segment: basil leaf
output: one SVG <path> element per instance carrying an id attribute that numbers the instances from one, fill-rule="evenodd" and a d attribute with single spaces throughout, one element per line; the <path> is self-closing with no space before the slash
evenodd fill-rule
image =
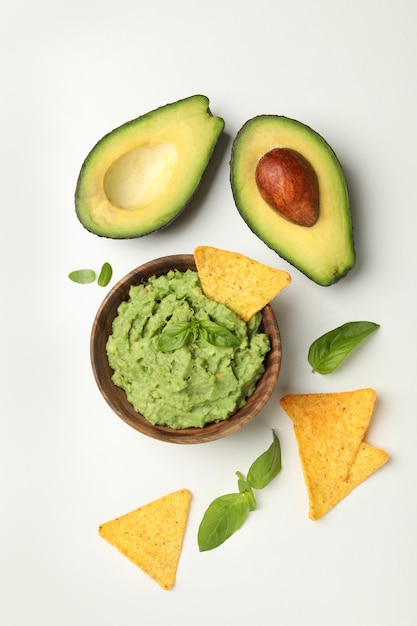
<path id="1" fill-rule="evenodd" d="M 198 532 L 198 543 L 200 551 L 206 551 L 214 549 L 220 545 L 240 528 L 246 519 L 250 509 L 249 499 L 246 493 L 234 493 L 221 496 L 217 498 L 210 504 L 205 513 L 200 524 Z"/>
<path id="2" fill-rule="evenodd" d="M 273 430 L 273 442 L 269 448 L 255 460 L 248 471 L 247 480 L 250 486 L 256 489 L 262 489 L 270 483 L 281 470 L 281 451 L 279 439 Z"/>
<path id="3" fill-rule="evenodd" d="M 247 495 L 250 512 L 257 508 L 257 504 L 250 484 L 249 483 L 240 472 L 236 472 L 238 479 L 238 486 L 239 492 L 243 494 L 243 493 Z"/>
<path id="4" fill-rule="evenodd" d="M 210 504 L 203 517 L 198 532 L 198 543 L 200 551 L 210 550 L 220 545 L 242 526 L 250 511 L 256 510 L 257 504 L 252 488 L 262 489 L 281 471 L 281 452 L 279 440 L 273 430 L 273 444 L 251 465 L 246 480 L 241 472 L 237 471 L 239 493 L 227 494 L 216 499 Z"/>
<path id="5" fill-rule="evenodd" d="M 335 370 L 361 341 L 370 334 L 380 327 L 380 325 L 372 322 L 364 321 L 357 321 L 353 322 L 349 322 L 328 332 L 321 336 L 312 343 L 309 349 L 308 356 L 308 361 L 314 371 L 323 374 L 328 374 Z"/>
<path id="6" fill-rule="evenodd" d="M 200 323 L 200 329 L 202 337 L 209 343 L 217 347 L 237 347 L 240 343 L 237 337 L 228 329 L 214 322 L 207 320 L 202 320 Z"/>
<path id="7" fill-rule="evenodd" d="M 242 493 L 246 492 L 251 491 L 251 487 L 247 480 L 244 477 L 240 471 L 236 472 L 236 476 L 238 477 L 238 484 L 239 492 Z"/>
<path id="8" fill-rule="evenodd" d="M 193 336 L 193 326 L 191 322 L 186 321 L 169 324 L 167 325 L 159 336 L 157 344 L 157 349 L 163 352 L 173 351 L 182 347 L 189 343 Z"/>
<path id="9" fill-rule="evenodd" d="M 112 277 L 113 271 L 111 265 L 107 262 L 105 262 L 102 266 L 98 279 L 98 285 L 103 287 L 108 285 Z"/>
<path id="10" fill-rule="evenodd" d="M 94 282 L 96 278 L 96 274 L 94 270 L 90 269 L 78 269 L 80 270 L 75 270 L 69 273 L 68 276 L 72 281 L 81 284 L 85 284 L 89 283 Z"/>

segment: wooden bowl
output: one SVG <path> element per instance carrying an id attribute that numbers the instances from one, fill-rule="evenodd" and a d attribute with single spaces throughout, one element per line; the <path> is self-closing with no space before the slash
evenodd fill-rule
<path id="1" fill-rule="evenodd" d="M 266 357 L 265 364 L 266 368 L 253 393 L 243 407 L 226 420 L 216 423 L 211 423 L 202 428 L 173 429 L 169 427 L 153 425 L 134 409 L 128 400 L 124 390 L 116 386 L 111 379 L 113 372 L 109 365 L 105 346 L 112 329 L 112 323 L 117 314 L 118 307 L 121 302 L 128 299 L 130 286 L 138 284 L 152 276 L 165 274 L 171 269 L 177 269 L 181 271 L 188 269 L 196 270 L 194 258 L 192 254 L 183 254 L 162 257 L 151 261 L 131 271 L 114 286 L 103 301 L 97 313 L 92 327 L 90 349 L 91 362 L 95 379 L 104 398 L 117 415 L 130 426 L 145 435 L 166 442 L 188 444 L 209 442 L 231 434 L 250 422 L 264 406 L 271 395 L 279 375 L 281 360 L 281 341 L 277 321 L 270 304 L 262 310 L 262 330 L 270 337 L 271 349 Z"/>

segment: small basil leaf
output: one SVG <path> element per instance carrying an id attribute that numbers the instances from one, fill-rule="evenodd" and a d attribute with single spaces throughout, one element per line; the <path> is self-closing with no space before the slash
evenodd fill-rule
<path id="1" fill-rule="evenodd" d="M 312 343 L 309 349 L 308 356 L 308 361 L 314 371 L 323 374 L 328 374 L 336 369 L 362 340 L 381 326 L 373 322 L 363 321 L 357 321 L 355 322 L 349 322 L 328 332 L 321 336 Z"/>
<path id="2" fill-rule="evenodd" d="M 81 284 L 85 284 L 89 283 L 94 282 L 96 278 L 96 274 L 94 270 L 90 269 L 78 269 L 80 270 L 75 270 L 69 273 L 68 276 L 72 281 Z"/>
<path id="3" fill-rule="evenodd" d="M 240 343 L 237 337 L 228 329 L 214 322 L 206 320 L 202 320 L 200 324 L 201 335 L 207 342 L 216 347 L 237 347 Z"/>
<path id="4" fill-rule="evenodd" d="M 198 337 L 200 330 L 200 326 L 198 321 L 194 320 L 193 322 L 190 322 L 190 327 L 191 325 L 190 332 L 190 340 L 192 341 L 196 341 Z"/>
<path id="5" fill-rule="evenodd" d="M 180 322 L 169 324 L 163 330 L 158 339 L 157 345 L 157 349 L 163 352 L 173 351 L 182 347 L 189 343 L 191 341 L 193 334 L 193 328 L 191 323 L 187 321 L 183 322 Z"/>
<path id="6" fill-rule="evenodd" d="M 200 551 L 206 551 L 211 550 L 219 546 L 240 528 L 246 519 L 250 510 L 250 503 L 246 493 L 234 493 L 221 496 L 217 498 L 210 504 L 205 513 L 200 524 L 198 532 L 198 543 Z"/>
<path id="7" fill-rule="evenodd" d="M 105 262 L 102 266 L 98 279 L 98 285 L 103 287 L 108 285 L 112 277 L 113 272 L 112 267 L 108 262 Z"/>
<path id="8" fill-rule="evenodd" d="M 248 500 L 249 510 L 252 511 L 256 509 L 257 505 L 255 497 L 251 486 L 249 483 L 240 472 L 236 472 L 238 479 L 238 489 L 241 494 L 245 494 Z"/>
<path id="9" fill-rule="evenodd" d="M 270 483 L 281 470 L 281 451 L 279 439 L 273 430 L 273 442 L 269 448 L 255 460 L 248 471 L 247 480 L 250 486 L 256 489 L 262 489 Z"/>
<path id="10" fill-rule="evenodd" d="M 244 477 L 240 471 L 236 472 L 236 476 L 238 477 L 238 484 L 239 492 L 242 493 L 246 492 L 251 491 L 251 487 L 248 482 Z"/>

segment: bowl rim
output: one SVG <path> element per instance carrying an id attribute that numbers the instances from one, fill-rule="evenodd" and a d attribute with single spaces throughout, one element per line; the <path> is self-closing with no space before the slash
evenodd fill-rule
<path id="1" fill-rule="evenodd" d="M 262 309 L 262 329 L 270 338 L 271 348 L 265 358 L 265 371 L 257 383 L 255 390 L 241 409 L 225 420 L 218 422 L 212 422 L 200 428 L 194 427 L 183 429 L 174 429 L 167 426 L 153 425 L 142 415 L 136 411 L 128 401 L 124 390 L 116 386 L 111 379 L 112 370 L 109 365 L 105 348 L 105 344 L 110 333 L 112 321 L 117 314 L 117 309 L 121 302 L 128 299 L 130 286 L 138 284 L 152 276 L 166 274 L 171 268 L 183 271 L 187 269 L 197 270 L 193 254 L 177 254 L 159 257 L 149 261 L 133 269 L 120 279 L 105 296 L 97 311 L 92 324 L 90 339 L 90 360 L 96 384 L 110 408 L 126 423 L 139 432 L 152 438 L 173 443 L 201 443 L 213 441 L 233 433 L 251 421 L 260 411 L 269 399 L 275 387 L 281 367 L 281 339 L 277 320 L 270 303 Z"/>

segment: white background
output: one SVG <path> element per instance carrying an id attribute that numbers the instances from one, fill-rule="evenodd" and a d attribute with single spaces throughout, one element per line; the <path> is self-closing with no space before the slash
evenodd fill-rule
<path id="1" fill-rule="evenodd" d="M 200 625 L 274 622 L 279 624 L 413 626 L 417 623 L 415 596 L 417 544 L 416 461 L 417 452 L 415 291 L 416 281 L 416 7 L 414 0 L 291 0 L 212 0 L 94 1 L 2 0 L 0 11 L 1 115 L 1 294 L 0 551 L 0 622 L 6 626 L 61 626 Z M 196 446 L 168 444 L 142 437 L 113 414 L 96 387 L 89 360 L 89 336 L 96 310 L 113 283 L 139 264 L 164 254 L 189 253 L 200 243 L 235 250 L 291 273 L 294 281 L 273 303 L 283 338 L 283 363 L 275 394 L 254 422 L 225 440 Z M 356 267 L 338 285 L 318 287 L 286 263 L 252 234 L 235 209 L 229 183 L 229 162 L 232 139 L 247 119 L 264 113 L 286 115 L 310 125 L 327 139 L 343 164 L 350 189 L 357 255 Z M 224 118 L 227 126 L 201 188 L 184 214 L 170 228 L 137 240 L 113 241 L 96 237 L 83 229 L 74 214 L 73 195 L 81 162 L 98 139 L 114 127 L 162 105 L 198 93 L 208 95 L 212 112 Z M 343 391 L 368 386 L 376 388 L 378 399 L 366 441 L 389 451 L 390 461 L 319 522 L 309 521 L 307 497 L 291 423 L 278 404 L 283 393 Z M 97 535 L 98 524 L 184 486 L 192 491 L 193 499 L 175 587 L 167 593 Z M 218 549 L 208 553 L 198 552 L 196 535 L 203 512 L 213 497 L 236 490 L 235 470 L 246 472 L 251 462 L 270 444 L 273 427 L 282 441 L 283 470 L 273 483 L 257 494 L 258 507 L 239 532 Z M 308 346 L 317 336 L 346 321 L 365 319 L 382 324 L 338 370 L 327 377 L 313 374 L 307 362 Z M 73 284 L 66 275 L 81 266 L 99 270 L 105 260 L 112 264 L 115 275 L 109 288 Z"/>

